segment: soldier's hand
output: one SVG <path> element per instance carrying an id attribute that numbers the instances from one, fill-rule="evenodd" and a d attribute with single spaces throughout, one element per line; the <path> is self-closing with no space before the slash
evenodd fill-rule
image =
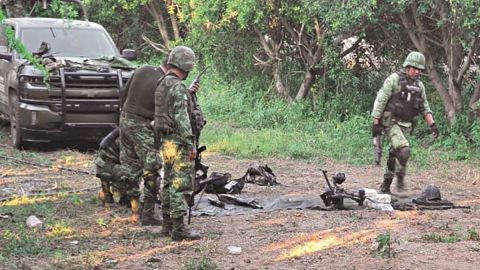
<path id="1" fill-rule="evenodd" d="M 382 131 L 382 126 L 378 124 L 374 124 L 372 127 L 372 137 L 377 137 L 375 136 L 381 135 Z"/>
<path id="2" fill-rule="evenodd" d="M 189 150 L 188 155 L 188 157 L 189 161 L 194 161 L 196 158 L 197 153 L 195 148 L 193 147 Z"/>
<path id="3" fill-rule="evenodd" d="M 439 131 L 434 122 L 430 127 L 433 138 L 436 139 L 439 135 Z"/>
<path id="4" fill-rule="evenodd" d="M 190 85 L 189 90 L 191 92 L 195 93 L 199 90 L 200 86 L 200 81 L 198 80 L 196 81 Z"/>

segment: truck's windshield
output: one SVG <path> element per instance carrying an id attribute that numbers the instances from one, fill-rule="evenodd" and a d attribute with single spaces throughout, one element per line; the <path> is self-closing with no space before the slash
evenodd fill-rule
<path id="1" fill-rule="evenodd" d="M 26 28 L 21 30 L 20 39 L 29 52 L 37 52 L 42 42 L 50 43 L 51 49 L 49 53 L 55 56 L 70 57 L 84 57 L 88 58 L 111 57 L 116 56 L 116 49 L 105 32 L 101 30 L 87 29 L 50 28 Z"/>

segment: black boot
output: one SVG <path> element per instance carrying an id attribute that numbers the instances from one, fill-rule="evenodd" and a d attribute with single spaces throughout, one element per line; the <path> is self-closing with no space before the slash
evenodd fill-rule
<path id="1" fill-rule="evenodd" d="M 188 228 L 184 223 L 183 218 L 184 217 L 182 217 L 178 218 L 172 219 L 172 227 L 171 238 L 173 241 L 190 240 L 196 240 L 201 238 L 201 235 L 197 232 Z"/>
<path id="2" fill-rule="evenodd" d="M 384 179 L 380 187 L 380 193 L 385 194 L 391 194 L 390 187 L 392 183 L 393 179 L 394 178 L 384 177 Z"/>
<path id="3" fill-rule="evenodd" d="M 172 230 L 172 220 L 171 220 L 169 215 L 165 214 L 163 214 L 163 220 L 162 229 L 160 233 L 161 236 L 166 237 L 171 236 Z"/>
<path id="4" fill-rule="evenodd" d="M 127 195 L 126 194 L 122 194 L 121 196 L 120 194 L 119 205 L 120 205 L 124 206 L 128 208 L 131 208 L 130 201 Z"/>

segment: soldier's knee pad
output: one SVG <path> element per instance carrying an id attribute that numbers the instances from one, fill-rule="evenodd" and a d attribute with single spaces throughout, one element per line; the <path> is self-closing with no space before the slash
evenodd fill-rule
<path id="1" fill-rule="evenodd" d="M 408 147 L 403 147 L 397 150 L 397 158 L 399 162 L 402 166 L 405 166 L 410 156 L 410 148 Z"/>

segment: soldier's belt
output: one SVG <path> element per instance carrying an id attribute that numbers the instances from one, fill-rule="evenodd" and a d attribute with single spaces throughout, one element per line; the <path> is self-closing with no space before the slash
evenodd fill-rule
<path id="1" fill-rule="evenodd" d="M 144 122 L 149 121 L 151 121 L 151 119 L 146 118 L 142 116 L 136 114 L 124 112 L 122 112 L 122 117 L 123 117 L 135 120 Z"/>

